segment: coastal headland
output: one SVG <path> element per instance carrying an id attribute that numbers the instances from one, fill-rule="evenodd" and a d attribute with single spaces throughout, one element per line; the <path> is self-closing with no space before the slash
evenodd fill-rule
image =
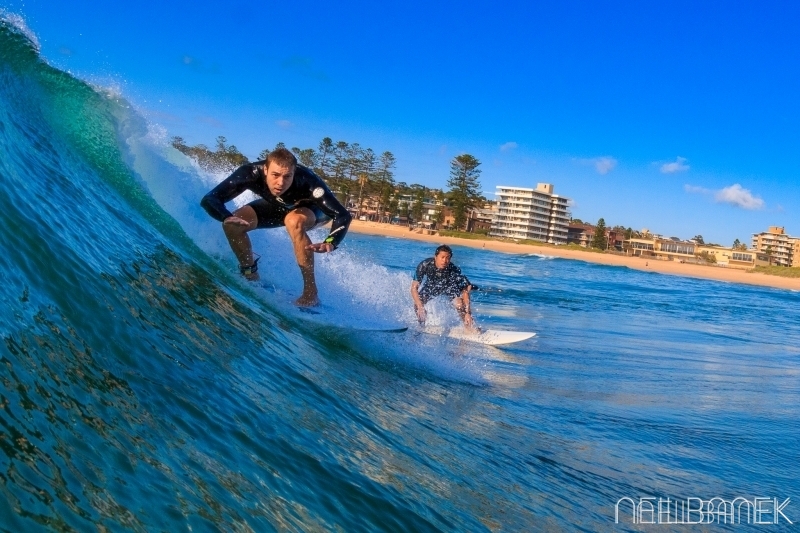
<path id="1" fill-rule="evenodd" d="M 671 275 L 715 280 L 725 282 L 764 286 L 781 289 L 800 291 L 800 278 L 787 278 L 732 268 L 708 265 L 701 265 L 636 257 L 568 249 L 555 246 L 541 246 L 492 240 L 468 239 L 420 233 L 410 229 L 406 226 L 353 220 L 350 227 L 351 232 L 422 241 L 434 244 L 447 244 L 477 248 L 511 254 L 537 254 L 607 265 L 627 267 L 633 269 Z"/>

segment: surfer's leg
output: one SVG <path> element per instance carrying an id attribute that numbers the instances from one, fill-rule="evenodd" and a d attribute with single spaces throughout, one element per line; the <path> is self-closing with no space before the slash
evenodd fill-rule
<path id="1" fill-rule="evenodd" d="M 316 223 L 316 217 L 310 209 L 302 207 L 288 213 L 284 219 L 284 223 L 293 245 L 294 251 L 303 281 L 303 293 L 295 302 L 298 306 L 309 307 L 319 305 L 318 293 L 314 273 L 314 252 L 306 248 L 312 243 L 307 233 Z"/>
<path id="2" fill-rule="evenodd" d="M 243 275 L 249 280 L 258 280 L 259 276 L 257 272 L 252 270 L 256 263 L 252 249 L 252 245 L 247 233 L 248 232 L 258 227 L 258 219 L 255 211 L 249 204 L 236 210 L 233 214 L 237 217 L 241 218 L 249 223 L 248 227 L 230 224 L 223 224 L 223 230 L 236 257 Z"/>

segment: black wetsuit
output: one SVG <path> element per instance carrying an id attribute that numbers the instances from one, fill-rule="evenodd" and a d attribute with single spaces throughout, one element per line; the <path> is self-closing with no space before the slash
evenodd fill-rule
<path id="1" fill-rule="evenodd" d="M 201 205 L 213 218 L 222 222 L 233 214 L 225 207 L 225 203 L 234 199 L 248 189 L 262 198 L 248 204 L 256 213 L 258 221 L 258 228 L 272 228 L 284 225 L 284 218 L 290 211 L 302 207 L 310 209 L 317 218 L 317 225 L 333 220 L 330 233 L 324 242 L 329 243 L 336 247 L 344 238 L 352 218 L 351 214 L 339 202 L 320 177 L 307 168 L 298 164 L 295 170 L 293 182 L 286 192 L 279 197 L 272 194 L 266 184 L 265 161 L 244 164 L 202 198 Z"/>
<path id="2" fill-rule="evenodd" d="M 470 284 L 469 280 L 462 274 L 460 268 L 451 263 L 445 269 L 438 269 L 435 265 L 434 258 L 429 258 L 422 261 L 418 266 L 415 273 L 414 280 L 422 284 L 418 292 L 421 300 L 423 304 L 435 297 L 443 294 L 452 299 L 462 295 L 462 293 Z"/>

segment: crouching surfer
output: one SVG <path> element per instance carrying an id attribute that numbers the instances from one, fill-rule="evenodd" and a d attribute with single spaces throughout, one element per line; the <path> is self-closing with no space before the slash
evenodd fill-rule
<path id="1" fill-rule="evenodd" d="M 303 292 L 296 302 L 297 306 L 310 307 L 320 304 L 314 273 L 314 253 L 329 253 L 336 249 L 343 239 L 351 222 L 351 215 L 332 193 L 322 179 L 309 169 L 298 164 L 294 154 L 285 148 L 279 148 L 269 154 L 266 160 L 243 165 L 202 198 L 201 205 L 214 218 L 223 223 L 223 230 L 238 261 L 241 274 L 249 280 L 259 280 L 258 261 L 254 256 L 251 242 L 247 234 L 251 230 L 284 226 L 290 237 L 303 282 Z M 232 213 L 225 208 L 225 203 L 231 201 L 248 189 L 260 197 Z M 312 243 L 307 231 L 333 220 L 329 236 L 322 243 Z"/>

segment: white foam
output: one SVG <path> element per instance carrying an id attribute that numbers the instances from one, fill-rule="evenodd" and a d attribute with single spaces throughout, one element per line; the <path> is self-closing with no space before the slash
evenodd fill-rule
<path id="1" fill-rule="evenodd" d="M 0 19 L 7 22 L 30 41 L 37 53 L 39 53 L 41 48 L 37 36 L 33 31 L 29 29 L 23 17 L 17 14 L 9 12 L 1 7 L 0 9 Z"/>

